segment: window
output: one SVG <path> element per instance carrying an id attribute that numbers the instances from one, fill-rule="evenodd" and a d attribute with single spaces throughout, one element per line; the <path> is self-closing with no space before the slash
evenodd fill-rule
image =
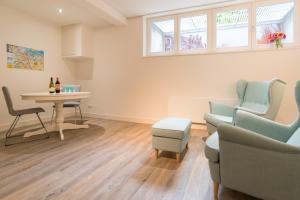
<path id="1" fill-rule="evenodd" d="M 285 47 L 300 47 L 300 23 L 296 20 L 300 20 L 298 10 L 300 11 L 300 2 L 293 0 L 262 0 L 236 4 L 230 2 L 219 5 L 213 5 L 210 7 L 206 6 L 205 9 L 191 8 L 188 12 L 187 10 L 179 11 L 169 11 L 165 17 L 162 13 L 144 17 L 144 55 L 156 56 L 157 55 L 174 55 L 198 53 L 212 53 L 229 51 L 257 50 L 266 48 L 271 49 L 275 48 L 275 42 L 269 39 L 272 34 L 276 32 L 283 32 L 288 36 L 283 42 Z"/>
<path id="2" fill-rule="evenodd" d="M 248 9 L 242 9 L 240 10 L 233 10 L 222 12 L 217 13 L 216 16 L 216 23 L 217 31 L 216 29 L 217 38 L 216 36 L 217 41 L 216 43 L 217 48 L 238 47 L 247 47 L 249 43 L 249 25 L 248 21 L 249 17 L 249 13 Z"/>
<path id="3" fill-rule="evenodd" d="M 175 23 L 173 19 L 167 19 L 169 20 L 156 21 L 152 22 L 151 27 L 151 53 L 158 53 L 165 52 L 165 53 L 169 52 L 173 52 L 175 48 L 175 41 L 174 32 L 175 28 L 174 27 Z"/>
<path id="4" fill-rule="evenodd" d="M 285 3 L 275 4 L 264 6 L 260 6 L 256 8 L 256 44 L 260 45 L 261 44 L 266 44 L 270 43 L 270 34 L 277 32 L 282 32 L 286 33 L 287 37 L 283 42 L 290 43 L 294 41 L 294 2 L 287 2 Z"/>
<path id="5" fill-rule="evenodd" d="M 207 36 L 207 15 L 197 15 L 199 16 L 181 17 L 180 20 L 180 50 L 197 50 L 206 49 L 208 41 Z"/>

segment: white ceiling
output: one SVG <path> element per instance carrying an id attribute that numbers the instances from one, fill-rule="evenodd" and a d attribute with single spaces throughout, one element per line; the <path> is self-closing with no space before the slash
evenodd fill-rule
<path id="1" fill-rule="evenodd" d="M 233 1 L 235 0 L 104 0 L 104 1 L 112 6 L 117 9 L 127 17 L 141 16 L 144 15 L 160 12 L 185 8 L 188 8 L 197 6 L 206 5 L 224 2 Z"/>
<path id="2" fill-rule="evenodd" d="M 228 1 L 234 1 L 232 0 L 0 0 L 0 4 L 25 12 L 31 15 L 48 21 L 60 26 L 77 23 L 83 23 L 95 27 L 104 27 L 112 24 L 117 25 L 120 21 L 120 24 L 124 24 L 125 17 L 131 17 L 144 15 L 159 12 L 204 5 Z M 59 16 L 57 9 L 62 7 L 63 13 Z"/>
<path id="3" fill-rule="evenodd" d="M 81 5 L 78 1 L 70 0 L 0 0 L 0 3 L 9 7 L 14 8 L 27 13 L 35 17 L 39 17 L 40 18 L 61 26 L 70 24 L 79 23 L 83 23 L 95 27 L 101 27 L 109 25 L 105 20 L 100 19 L 97 15 Z M 57 11 L 58 7 L 63 9 L 63 12 L 60 16 Z"/>

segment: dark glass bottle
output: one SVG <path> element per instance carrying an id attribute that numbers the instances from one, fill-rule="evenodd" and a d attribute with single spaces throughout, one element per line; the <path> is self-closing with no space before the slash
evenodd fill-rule
<path id="1" fill-rule="evenodd" d="M 58 76 L 56 79 L 55 87 L 55 91 L 56 93 L 60 93 L 60 82 Z"/>

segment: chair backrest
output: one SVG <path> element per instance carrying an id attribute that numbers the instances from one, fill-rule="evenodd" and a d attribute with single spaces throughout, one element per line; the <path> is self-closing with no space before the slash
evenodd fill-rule
<path id="1" fill-rule="evenodd" d="M 270 81 L 254 82 L 239 81 L 237 84 L 237 92 L 240 99 L 240 106 L 245 108 L 263 113 L 265 113 L 264 117 L 270 119 L 274 119 L 276 116 L 279 110 L 283 95 L 285 86 L 285 82 L 284 82 L 279 79 L 274 79 Z"/>
<path id="2" fill-rule="evenodd" d="M 248 82 L 247 85 L 244 95 L 243 102 L 241 103 L 241 107 L 261 112 L 266 112 L 269 104 L 270 102 L 269 96 L 270 86 L 270 82 L 268 81 L 264 82 Z"/>
<path id="3" fill-rule="evenodd" d="M 8 88 L 4 86 L 5 87 L 2 87 L 3 94 L 5 99 L 9 114 L 13 115 L 14 113 L 13 104 Z"/>
<path id="4" fill-rule="evenodd" d="M 292 131 L 292 135 L 291 136 L 288 140 L 287 143 L 295 146 L 300 146 L 300 81 L 297 81 L 295 89 L 295 97 L 298 110 L 298 116 L 296 120 L 291 124 L 290 129 Z"/>
<path id="5" fill-rule="evenodd" d="M 65 92 L 69 92 L 71 90 L 73 92 L 80 92 L 81 88 L 81 86 L 79 85 L 64 85 L 62 91 Z"/>
<path id="6" fill-rule="evenodd" d="M 241 105 L 242 104 L 246 89 L 247 85 L 248 82 L 245 80 L 239 80 L 237 83 L 237 88 L 236 86 L 237 93 L 239 100 L 239 105 Z"/>
<path id="7" fill-rule="evenodd" d="M 295 89 L 295 97 L 298 110 L 299 113 L 300 111 L 300 80 L 298 81 L 297 81 Z"/>

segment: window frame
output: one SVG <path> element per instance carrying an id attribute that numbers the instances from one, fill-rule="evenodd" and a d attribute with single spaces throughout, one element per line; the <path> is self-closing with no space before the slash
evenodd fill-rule
<path id="1" fill-rule="evenodd" d="M 209 33 L 211 28 L 211 11 L 207 10 L 202 10 L 200 11 L 190 12 L 177 15 L 178 25 L 178 36 L 177 41 L 178 45 L 178 53 L 181 54 L 201 54 L 210 52 L 212 47 L 211 44 L 212 37 Z M 180 49 L 181 45 L 181 18 L 184 18 L 196 16 L 202 16 L 205 15 L 207 16 L 207 47 L 204 49 L 200 49 L 182 50 Z"/>
<path id="2" fill-rule="evenodd" d="M 295 0 L 264 0 L 266 1 L 257 2 L 253 2 L 252 11 L 252 44 L 253 50 L 261 50 L 276 49 L 275 45 L 267 44 L 257 44 L 256 30 L 257 30 L 256 16 L 256 12 L 258 7 L 268 6 L 285 3 L 292 2 L 294 2 L 294 14 L 293 19 L 294 31 L 293 29 L 294 35 L 294 42 L 289 43 L 285 43 L 284 46 L 286 48 L 290 48 L 294 47 L 298 45 L 297 38 L 297 23 L 298 21 L 296 17 L 297 15 L 298 10 L 297 9 L 297 1 Z"/>
<path id="3" fill-rule="evenodd" d="M 148 55 L 152 56 L 167 55 L 165 56 L 171 55 L 175 55 L 177 51 L 178 46 L 177 45 L 177 35 L 176 37 L 177 31 L 177 17 L 174 15 L 170 15 L 168 16 L 164 16 L 153 18 L 149 18 L 147 21 L 147 46 L 146 50 Z M 174 50 L 169 52 L 152 52 L 152 24 L 155 22 L 163 21 L 167 21 L 168 20 L 174 20 Z"/>
<path id="4" fill-rule="evenodd" d="M 214 47 L 214 52 L 223 52 L 242 51 L 247 51 L 251 50 L 252 45 L 252 34 L 251 27 L 252 21 L 251 12 L 252 14 L 251 8 L 251 4 L 249 3 L 245 3 L 247 4 L 242 4 L 220 8 L 214 9 L 213 14 L 213 23 Z M 217 45 L 217 13 L 235 10 L 244 10 L 242 9 L 247 9 L 248 11 L 248 45 L 246 46 L 228 47 L 224 47 L 218 48 Z"/>
<path id="5" fill-rule="evenodd" d="M 217 4 L 209 6 L 197 7 L 189 9 L 185 9 L 160 13 L 151 15 L 147 15 L 143 17 L 143 56 L 146 57 L 165 56 L 203 54 L 208 54 L 238 52 L 252 51 L 281 50 L 276 48 L 275 45 L 263 44 L 256 44 L 256 11 L 257 7 L 278 4 L 288 2 L 294 2 L 294 7 L 295 11 L 294 18 L 294 42 L 290 43 L 285 43 L 283 49 L 296 48 L 300 48 L 300 1 L 296 0 L 262 0 L 260 1 L 231 2 Z M 238 10 L 241 9 L 248 9 L 248 46 L 242 47 L 229 47 L 217 48 L 217 30 L 216 17 L 217 13 L 232 10 Z M 196 16 L 198 15 L 207 15 L 207 49 L 202 49 L 180 50 L 180 19 L 183 17 Z M 152 34 L 151 27 L 152 23 L 156 21 L 171 20 L 169 19 L 174 19 L 174 51 L 170 52 L 158 52 L 152 53 L 151 50 L 152 46 L 151 45 Z"/>

